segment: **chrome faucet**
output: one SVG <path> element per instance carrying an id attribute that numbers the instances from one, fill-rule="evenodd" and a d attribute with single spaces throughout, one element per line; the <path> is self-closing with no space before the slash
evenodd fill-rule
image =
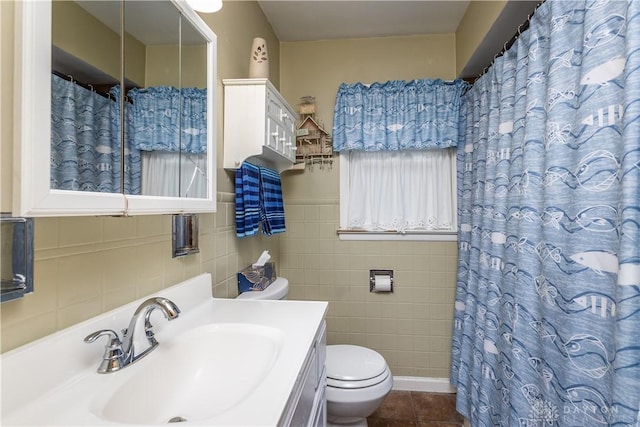
<path id="1" fill-rule="evenodd" d="M 99 330 L 85 337 L 84 341 L 91 344 L 101 336 L 105 335 L 109 337 L 109 342 L 105 347 L 105 351 L 102 362 L 98 368 L 98 373 L 107 373 L 114 372 L 131 364 L 143 357 L 156 348 L 159 344 L 154 335 L 153 331 L 153 327 L 150 322 L 150 316 L 154 309 L 160 309 L 167 320 L 172 320 L 178 317 L 180 312 L 179 308 L 171 301 L 162 297 L 154 297 L 146 300 L 136 309 L 131 319 L 128 327 L 122 331 L 123 334 L 122 341 L 114 330 Z M 141 352 L 134 351 L 134 339 L 135 329 L 139 319 L 144 313 L 144 325 L 145 333 L 149 346 Z"/>

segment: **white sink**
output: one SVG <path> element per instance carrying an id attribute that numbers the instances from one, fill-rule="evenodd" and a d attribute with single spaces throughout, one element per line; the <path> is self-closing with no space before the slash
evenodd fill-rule
<path id="1" fill-rule="evenodd" d="M 198 421 L 209 419 L 229 410 L 249 395 L 258 384 L 262 382 L 274 365 L 283 341 L 283 334 L 280 330 L 270 327 L 237 323 L 221 323 L 196 327 L 157 348 L 127 381 L 104 392 L 91 406 L 91 410 L 97 416 L 116 423 L 150 425 L 171 422 Z"/>
<path id="2" fill-rule="evenodd" d="M 1 376 L 0 425 L 96 426 L 166 425 L 173 420 L 184 425 L 217 426 L 261 426 L 282 424 L 281 418 L 290 411 L 291 394 L 327 309 L 327 302 L 293 301 L 265 301 L 217 299 L 211 297 L 211 276 L 203 274 L 1 355 Z M 174 302 L 182 310 L 179 317 L 169 323 L 156 309 L 150 317 L 159 346 L 131 365 L 113 373 L 101 374 L 95 372 L 102 359 L 105 341 L 88 345 L 83 340 L 88 334 L 101 329 L 119 330 L 127 325 L 138 304 L 152 296 L 163 296 Z"/>

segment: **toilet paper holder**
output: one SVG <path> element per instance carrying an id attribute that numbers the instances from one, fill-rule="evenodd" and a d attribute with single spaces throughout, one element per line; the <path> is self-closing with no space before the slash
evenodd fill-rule
<path id="1" fill-rule="evenodd" d="M 370 271 L 370 276 L 369 280 L 370 284 L 370 292 L 379 292 L 377 293 L 393 292 L 394 277 L 393 276 L 393 270 L 386 270 L 374 269 Z"/>

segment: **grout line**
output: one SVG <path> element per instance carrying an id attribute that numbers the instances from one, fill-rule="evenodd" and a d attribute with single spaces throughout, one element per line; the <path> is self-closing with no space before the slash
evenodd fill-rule
<path id="1" fill-rule="evenodd" d="M 413 415 L 413 420 L 416 424 L 417 425 L 419 421 L 418 418 L 416 408 L 416 404 L 414 400 L 413 391 L 409 391 L 409 394 L 411 402 L 411 407 Z"/>

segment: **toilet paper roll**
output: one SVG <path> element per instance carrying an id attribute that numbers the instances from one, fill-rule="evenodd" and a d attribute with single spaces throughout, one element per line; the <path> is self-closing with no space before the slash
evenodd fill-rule
<path id="1" fill-rule="evenodd" d="M 375 275 L 374 280 L 374 290 L 377 292 L 390 292 L 392 291 L 391 286 L 391 280 L 390 276 Z"/>

